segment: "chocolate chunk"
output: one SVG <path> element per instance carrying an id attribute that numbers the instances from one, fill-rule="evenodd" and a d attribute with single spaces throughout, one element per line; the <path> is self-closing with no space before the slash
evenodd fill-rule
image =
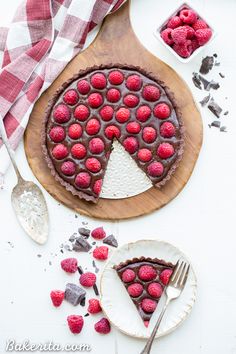
<path id="1" fill-rule="evenodd" d="M 211 88 L 216 90 L 217 89 L 220 87 L 219 83 L 218 83 L 213 80 L 209 81 L 204 78 L 203 76 L 199 75 L 198 76 L 199 80 L 202 82 L 204 89 L 204 90 L 209 91 Z"/>
<path id="2" fill-rule="evenodd" d="M 224 113 L 224 117 L 225 116 L 229 114 L 229 111 L 225 111 Z"/>
<path id="3" fill-rule="evenodd" d="M 87 317 L 91 314 L 87 313 L 83 316 L 86 317 Z"/>
<path id="4" fill-rule="evenodd" d="M 85 298 L 83 298 L 80 303 L 80 305 L 84 307 L 85 305 Z"/>
<path id="5" fill-rule="evenodd" d="M 85 228 L 79 228 L 78 230 L 80 234 L 81 235 L 85 238 L 88 238 L 90 235 L 90 230 Z"/>
<path id="6" fill-rule="evenodd" d="M 93 287 L 95 295 L 98 296 L 99 294 L 99 292 L 96 284 L 94 284 Z"/>
<path id="7" fill-rule="evenodd" d="M 92 245 L 96 245 L 96 244 L 95 240 L 93 243 L 92 241 Z"/>
<path id="8" fill-rule="evenodd" d="M 200 103 L 202 107 L 206 106 L 207 102 L 208 103 L 210 99 L 210 94 L 208 95 L 202 99 L 199 103 Z"/>
<path id="9" fill-rule="evenodd" d="M 221 132 L 227 132 L 227 127 L 226 126 L 222 126 L 220 129 Z"/>
<path id="10" fill-rule="evenodd" d="M 83 270 L 81 266 L 78 266 L 78 269 L 77 267 L 79 274 L 83 275 L 81 274 L 83 274 Z"/>
<path id="11" fill-rule="evenodd" d="M 65 299 L 73 305 L 75 306 L 81 303 L 81 302 L 85 300 L 86 293 L 84 289 L 83 289 L 77 285 L 72 283 L 68 283 L 66 286 L 65 295 Z"/>
<path id="12" fill-rule="evenodd" d="M 215 127 L 220 128 L 221 122 L 219 121 L 213 121 L 211 124 L 211 126 Z"/>
<path id="13" fill-rule="evenodd" d="M 92 264 L 95 270 L 95 273 L 98 273 L 99 271 L 99 269 L 96 265 L 95 261 L 93 260 Z"/>
<path id="14" fill-rule="evenodd" d="M 215 102 L 213 98 L 211 98 L 209 105 L 208 103 L 208 108 L 215 116 L 219 118 L 222 111 L 222 108 Z"/>
<path id="15" fill-rule="evenodd" d="M 192 80 L 194 84 L 198 89 L 202 90 L 200 78 L 199 80 L 199 74 L 195 73 L 193 73 L 193 75 Z"/>
<path id="16" fill-rule="evenodd" d="M 217 54 L 215 53 L 214 52 L 213 57 L 217 58 Z"/>
<path id="17" fill-rule="evenodd" d="M 74 233 L 69 237 L 69 241 L 72 242 L 74 242 L 76 238 L 76 235 L 78 234 Z"/>
<path id="18" fill-rule="evenodd" d="M 205 56 L 207 57 L 203 58 L 200 69 L 200 73 L 205 75 L 205 74 L 209 73 L 210 70 L 212 70 L 214 62 L 214 57 L 212 56 Z"/>
<path id="19" fill-rule="evenodd" d="M 75 244 L 73 246 L 73 250 L 77 252 L 88 252 L 92 247 L 88 241 L 86 240 L 81 236 L 77 238 L 76 239 Z"/>
<path id="20" fill-rule="evenodd" d="M 220 66 L 220 62 L 215 62 L 214 66 L 215 65 L 216 66 Z"/>
<path id="21" fill-rule="evenodd" d="M 220 72 L 219 74 L 221 78 L 225 78 L 225 75 Z"/>
<path id="22" fill-rule="evenodd" d="M 104 240 L 103 238 L 103 243 L 104 243 L 113 247 L 117 247 L 116 248 L 118 247 L 118 243 L 115 237 L 113 236 L 115 235 L 110 234 L 112 235 L 107 236 Z"/>

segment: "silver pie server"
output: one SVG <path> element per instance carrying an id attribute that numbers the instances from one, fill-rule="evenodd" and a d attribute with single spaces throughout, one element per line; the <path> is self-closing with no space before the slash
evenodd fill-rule
<path id="1" fill-rule="evenodd" d="M 48 211 L 45 199 L 41 190 L 36 184 L 30 181 L 25 181 L 22 177 L 20 173 L 15 160 L 14 153 L 10 146 L 5 129 L 2 117 L 0 115 L 0 131 L 2 140 L 7 150 L 14 168 L 18 181 L 17 185 L 13 188 L 11 198 L 12 205 L 18 220 L 20 224 L 25 231 L 35 242 L 39 244 L 43 244 L 47 241 L 49 228 L 49 220 Z"/>

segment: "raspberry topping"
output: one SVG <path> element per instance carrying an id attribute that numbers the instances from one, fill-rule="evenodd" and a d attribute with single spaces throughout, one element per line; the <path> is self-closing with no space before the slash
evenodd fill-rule
<path id="1" fill-rule="evenodd" d="M 143 140 L 147 143 L 151 143 L 155 141 L 157 136 L 157 134 L 156 130 L 152 127 L 145 127 L 143 130 Z"/>
<path id="2" fill-rule="evenodd" d="M 88 98 L 88 102 L 90 106 L 90 107 L 95 108 L 97 108 L 102 105 L 103 101 L 103 99 L 101 95 L 102 94 L 96 93 L 91 93 Z"/>
<path id="3" fill-rule="evenodd" d="M 80 93 L 84 95 L 88 93 L 90 90 L 90 86 L 88 82 L 89 81 L 82 79 L 84 80 L 80 80 L 77 85 L 77 88 Z"/>
<path id="4" fill-rule="evenodd" d="M 91 180 L 91 176 L 86 172 L 81 172 L 76 176 L 75 183 L 79 188 L 88 188 L 90 184 Z"/>
<path id="5" fill-rule="evenodd" d="M 161 103 L 156 106 L 155 106 L 154 110 L 154 114 L 157 118 L 161 119 L 165 119 L 169 117 L 171 112 L 170 109 L 169 105 L 168 105 L 165 103 Z"/>
<path id="6" fill-rule="evenodd" d="M 88 158 L 86 161 L 85 165 L 88 170 L 94 173 L 96 173 L 100 171 L 101 169 L 101 164 L 99 160 L 95 158 Z"/>
<path id="7" fill-rule="evenodd" d="M 53 142 L 58 143 L 63 141 L 65 137 L 65 133 L 64 128 L 63 128 L 59 126 L 54 126 L 56 127 L 53 127 L 50 131 L 49 135 Z"/>
<path id="8" fill-rule="evenodd" d="M 173 29 L 178 27 L 182 25 L 182 21 L 179 16 L 174 16 L 168 21 L 167 26 L 167 27 Z"/>
<path id="9" fill-rule="evenodd" d="M 79 159 L 83 159 L 86 155 L 86 149 L 84 145 L 80 143 L 76 143 L 78 144 L 73 145 L 71 149 L 71 153 L 75 158 Z"/>
<path id="10" fill-rule="evenodd" d="M 192 24 L 197 21 L 197 16 L 195 12 L 193 10 L 189 9 L 182 9 L 184 10 L 180 11 L 180 15 L 179 16 L 182 21 L 187 24 Z"/>
<path id="11" fill-rule="evenodd" d="M 192 26 L 193 30 L 196 31 L 200 29 L 204 29 L 209 27 L 208 26 L 205 21 L 204 21 L 200 19 L 198 19 Z"/>
<path id="12" fill-rule="evenodd" d="M 106 233 L 103 228 L 104 227 L 97 227 L 99 228 L 95 228 L 91 233 L 91 236 L 95 239 L 102 239 L 106 237 Z"/>
<path id="13" fill-rule="evenodd" d="M 154 279 L 155 277 L 156 279 L 157 274 L 156 270 L 151 266 L 148 265 L 144 265 L 140 267 L 138 274 L 139 278 L 144 281 L 149 281 Z"/>
<path id="14" fill-rule="evenodd" d="M 171 46 L 174 42 L 172 38 L 172 31 L 174 31 L 170 28 L 167 28 L 161 32 L 161 36 L 165 43 L 166 43 Z"/>
<path id="15" fill-rule="evenodd" d="M 138 152 L 138 156 L 139 160 L 143 162 L 147 162 L 151 160 L 152 158 L 152 154 L 150 150 L 145 148 L 141 149 Z"/>
<path id="16" fill-rule="evenodd" d="M 113 125 L 108 126 L 105 130 L 105 135 L 106 135 L 108 139 L 112 140 L 114 137 L 119 138 L 120 136 L 120 132 L 119 128 Z"/>
<path id="17" fill-rule="evenodd" d="M 99 246 L 101 247 L 96 247 L 93 252 L 93 257 L 98 260 L 106 260 L 108 257 L 108 252 L 109 250 L 107 246 Z"/>
<path id="18" fill-rule="evenodd" d="M 93 190 L 95 194 L 99 195 L 101 191 L 102 185 L 102 179 L 98 179 L 100 180 L 96 180 L 93 187 Z"/>
<path id="19" fill-rule="evenodd" d="M 121 94 L 119 90 L 114 88 L 112 88 L 108 90 L 107 93 L 106 98 L 107 96 L 107 100 L 113 103 L 118 102 L 121 96 Z"/>
<path id="20" fill-rule="evenodd" d="M 74 162 L 70 161 L 66 161 L 62 163 L 61 168 L 62 173 L 68 176 L 70 176 L 74 175 L 75 171 L 76 171 L 76 167 Z"/>
<path id="21" fill-rule="evenodd" d="M 73 273 L 77 272 L 78 265 L 77 260 L 76 258 L 68 258 L 61 261 L 61 267 L 64 271 L 69 273 Z"/>
<path id="22" fill-rule="evenodd" d="M 153 102 L 159 99 L 161 94 L 159 88 L 153 85 L 148 85 L 144 87 L 142 94 L 145 100 Z"/>
<path id="23" fill-rule="evenodd" d="M 87 106 L 86 106 L 82 104 L 80 105 L 78 105 L 75 109 L 74 113 L 74 117 L 80 121 L 84 121 L 89 117 L 90 113 L 90 112 Z"/>
<path id="24" fill-rule="evenodd" d="M 85 287 L 92 287 L 96 282 L 96 275 L 94 273 L 90 272 L 86 272 L 82 274 L 81 275 L 79 279 L 80 284 Z"/>
<path id="25" fill-rule="evenodd" d="M 112 107 L 108 105 L 104 106 L 100 111 L 100 114 L 101 118 L 105 121 L 110 121 L 112 119 L 114 111 Z"/>
<path id="26" fill-rule="evenodd" d="M 130 296 L 134 297 L 138 297 L 142 294 L 143 290 L 143 286 L 139 283 L 135 283 L 130 285 L 129 286 L 127 289 Z"/>
<path id="27" fill-rule="evenodd" d="M 126 83 L 127 88 L 132 91 L 139 91 L 142 85 L 142 80 L 140 76 L 136 74 L 132 74 L 134 75 L 131 75 L 127 78 Z"/>
<path id="28" fill-rule="evenodd" d="M 163 165 L 159 162 L 154 162 L 149 165 L 147 171 L 148 169 L 148 174 L 153 177 L 158 177 L 162 175 L 164 171 L 164 169 Z"/>
<path id="29" fill-rule="evenodd" d="M 171 275 L 173 271 L 174 270 L 168 269 L 166 269 L 162 271 L 160 275 L 160 279 L 163 284 L 166 285 L 170 282 L 169 281 Z"/>
<path id="30" fill-rule="evenodd" d="M 88 310 L 87 310 L 90 314 L 94 314 L 98 313 L 102 311 L 102 309 L 100 305 L 100 303 L 98 299 L 89 299 L 89 303 Z"/>
<path id="31" fill-rule="evenodd" d="M 138 104 L 139 102 L 139 98 L 135 95 L 133 94 L 129 94 L 125 96 L 123 101 L 125 105 L 131 108 L 136 107 Z"/>
<path id="32" fill-rule="evenodd" d="M 90 135 L 94 135 L 98 133 L 100 129 L 100 125 L 101 126 L 99 121 L 97 120 L 99 119 L 93 118 L 89 120 L 86 125 L 86 132 Z"/>
<path id="33" fill-rule="evenodd" d="M 84 323 L 83 317 L 78 315 L 71 315 L 67 317 L 67 320 L 70 331 L 74 334 L 79 334 L 82 330 Z"/>
<path id="34" fill-rule="evenodd" d="M 94 138 L 90 140 L 89 145 L 89 149 L 91 152 L 91 153 L 95 154 L 99 154 L 104 151 L 105 146 L 103 141 L 99 138 Z"/>
<path id="35" fill-rule="evenodd" d="M 172 123 L 168 122 L 165 122 L 161 125 L 160 130 L 160 134 L 162 137 L 169 138 L 173 137 L 175 135 L 175 131 L 176 131 L 175 127 Z"/>
<path id="36" fill-rule="evenodd" d="M 63 98 L 65 103 L 67 103 L 69 105 L 75 105 L 78 101 L 79 97 L 77 92 L 75 90 L 71 89 L 72 90 L 68 90 L 64 95 Z"/>
<path id="37" fill-rule="evenodd" d="M 122 278 L 123 282 L 127 283 L 132 282 L 135 278 L 135 273 L 134 271 L 130 269 L 126 269 L 122 274 Z"/>
<path id="38" fill-rule="evenodd" d="M 127 151 L 131 154 L 132 154 L 137 151 L 138 147 L 138 140 L 137 142 L 136 138 L 132 137 L 129 137 L 125 139 L 123 143 L 124 146 L 126 151 Z"/>
<path id="39" fill-rule="evenodd" d="M 212 32 L 210 28 L 207 28 L 203 29 L 198 29 L 195 33 L 197 39 L 200 46 L 202 46 L 208 42 L 212 36 Z"/>
<path id="40" fill-rule="evenodd" d="M 52 155 L 57 159 L 60 160 L 64 158 L 68 155 L 68 151 L 67 147 L 62 144 L 59 144 L 55 146 L 52 151 Z"/>
<path id="41" fill-rule="evenodd" d="M 157 154 L 160 158 L 165 159 L 169 158 L 170 157 L 175 153 L 174 148 L 171 144 L 167 143 L 161 143 L 158 148 L 157 150 Z"/>
<path id="42" fill-rule="evenodd" d="M 110 332 L 111 328 L 109 321 L 105 318 L 103 318 L 100 320 L 96 323 L 95 323 L 94 327 L 95 331 L 101 334 L 108 334 Z"/>
<path id="43" fill-rule="evenodd" d="M 81 137 L 82 133 L 82 129 L 80 125 L 81 124 L 75 123 L 71 125 L 70 125 L 68 129 L 68 134 L 71 139 L 77 139 Z"/>
<path id="44" fill-rule="evenodd" d="M 158 283 L 150 283 L 148 287 L 148 291 L 149 295 L 150 295 L 155 298 L 160 298 L 162 294 L 163 290 L 160 284 Z"/>
<path id="45" fill-rule="evenodd" d="M 106 83 L 107 84 L 105 75 L 101 73 L 97 73 L 93 75 L 92 75 L 91 79 L 91 83 L 94 88 L 99 89 L 104 89 L 106 87 Z"/>
<path id="46" fill-rule="evenodd" d="M 134 134 L 138 134 L 140 132 L 141 128 L 140 124 L 137 122 L 131 122 L 127 124 L 126 129 L 128 133 Z"/>
<path id="47" fill-rule="evenodd" d="M 55 290 L 51 291 L 50 295 L 52 302 L 55 307 L 59 307 L 63 301 L 64 299 L 64 291 L 58 290 Z"/>
<path id="48" fill-rule="evenodd" d="M 123 82 L 124 78 L 124 77 L 123 73 L 117 70 L 115 70 L 110 72 L 108 78 L 111 84 L 115 85 L 119 85 Z"/>
<path id="49" fill-rule="evenodd" d="M 139 121 L 144 122 L 148 120 L 149 117 L 150 119 L 151 114 L 151 110 L 149 106 L 145 105 L 143 105 L 138 108 L 136 112 L 136 116 Z"/>
<path id="50" fill-rule="evenodd" d="M 116 119 L 119 123 L 123 123 L 127 121 L 130 117 L 130 113 L 129 109 L 122 107 L 121 108 L 120 107 L 116 113 Z"/>
<path id="51" fill-rule="evenodd" d="M 151 300 L 151 299 L 146 298 L 142 300 L 141 307 L 143 310 L 144 311 L 148 313 L 153 313 L 155 310 L 157 306 L 157 302 L 155 300 Z"/>
<path id="52" fill-rule="evenodd" d="M 64 123 L 69 121 L 70 117 L 70 112 L 67 106 L 63 104 L 59 104 L 54 110 L 53 114 L 54 120 L 58 123 Z"/>

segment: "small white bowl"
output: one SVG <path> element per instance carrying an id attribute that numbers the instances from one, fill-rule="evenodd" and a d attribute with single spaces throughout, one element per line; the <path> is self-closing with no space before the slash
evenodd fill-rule
<path id="1" fill-rule="evenodd" d="M 216 33 L 213 27 L 209 22 L 209 21 L 204 18 L 199 12 L 194 9 L 192 5 L 191 5 L 186 2 L 185 2 L 175 10 L 168 18 L 164 20 L 160 26 L 155 30 L 154 35 L 179 61 L 183 63 L 187 63 L 192 60 L 195 56 L 199 54 L 202 50 L 204 48 L 215 38 L 216 34 Z M 170 18 L 176 15 L 185 7 L 187 7 L 195 11 L 199 18 L 200 18 L 206 22 L 211 30 L 212 30 L 212 36 L 208 42 L 204 45 L 198 48 L 192 53 L 190 57 L 186 58 L 184 58 L 178 55 L 172 48 L 172 47 L 165 43 L 161 36 L 161 31 L 167 24 Z"/>

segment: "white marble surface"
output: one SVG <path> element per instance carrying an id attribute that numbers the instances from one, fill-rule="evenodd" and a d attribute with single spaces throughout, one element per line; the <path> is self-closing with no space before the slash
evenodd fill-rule
<path id="1" fill-rule="evenodd" d="M 235 64 L 236 56 L 234 43 L 236 31 L 235 26 L 236 0 L 195 0 L 194 4 L 215 26 L 219 36 L 204 50 L 202 55 L 217 53 L 222 66 L 208 76 L 218 78 L 221 83 L 221 89 L 214 95 L 222 106 L 230 111 L 229 115 L 223 119 L 228 128 L 228 133 L 221 133 L 215 128 L 208 129 L 208 123 L 214 118 L 206 109 L 202 110 L 204 129 L 204 140 L 202 150 L 194 172 L 187 185 L 177 198 L 161 210 L 144 217 L 129 221 L 113 223 L 96 221 L 80 216 L 76 219 L 73 212 L 60 205 L 45 192 L 49 208 L 51 229 L 48 243 L 42 247 L 38 246 L 26 237 L 18 225 L 10 204 L 10 192 L 15 183 L 15 178 L 12 168 L 7 172 L 5 189 L 0 192 L 1 229 L 0 246 L 1 269 L 0 274 L 1 293 L 0 312 L 0 352 L 5 352 L 5 343 L 8 338 L 15 338 L 19 343 L 26 339 L 36 343 L 51 340 L 62 345 L 66 343 L 89 343 L 92 348 L 92 353 L 139 354 L 145 342 L 129 338 L 113 329 L 110 335 L 105 337 L 96 333 L 91 329 L 95 319 L 90 316 L 81 335 L 75 336 L 69 333 L 65 324 L 66 315 L 80 312 L 65 303 L 58 309 L 52 308 L 48 295 L 51 289 L 63 287 L 67 280 L 75 277 L 69 278 L 60 270 L 59 263 L 62 255 L 52 256 L 59 251 L 59 245 L 75 232 L 82 221 L 88 221 L 91 228 L 103 224 L 108 232 L 114 232 L 118 237 L 120 244 L 136 239 L 153 237 L 162 239 L 172 243 L 181 249 L 191 259 L 198 278 L 198 298 L 191 315 L 182 326 L 173 333 L 157 341 L 154 346 L 153 353 L 204 354 L 236 354 L 236 331 L 235 322 L 236 314 L 235 255 L 235 206 L 236 202 L 235 181 L 236 172 L 235 161 L 235 135 L 236 131 L 234 98 L 236 74 Z M 131 15 L 134 30 L 144 46 L 176 69 L 188 83 L 197 101 L 205 94 L 196 89 L 191 82 L 191 73 L 199 68 L 201 56 L 196 57 L 193 62 L 186 65 L 178 62 L 153 36 L 153 29 L 182 1 L 172 0 L 161 1 L 151 0 L 132 0 Z M 10 0 L 0 2 L 0 25 L 6 25 L 12 17 L 19 0 Z M 26 178 L 35 180 L 27 163 L 22 144 L 17 152 L 17 160 Z M 84 266 L 88 258 L 79 255 L 78 258 Z M 219 79 L 218 71 L 225 73 L 225 79 Z M 8 240 L 13 244 L 14 248 L 9 245 Z M 88 267 L 92 269 L 90 259 Z M 36 257 L 40 253 L 42 258 Z"/>

